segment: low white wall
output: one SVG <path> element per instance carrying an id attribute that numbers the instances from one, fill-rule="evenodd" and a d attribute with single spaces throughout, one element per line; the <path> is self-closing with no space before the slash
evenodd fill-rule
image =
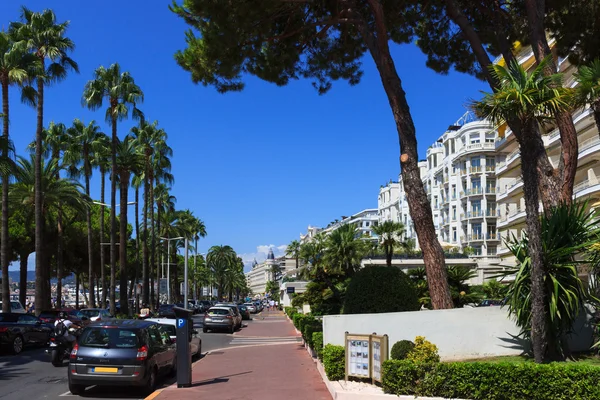
<path id="1" fill-rule="evenodd" d="M 524 340 L 517 336 L 520 330 L 508 316 L 507 310 L 499 307 L 482 307 L 478 308 L 465 308 L 446 310 L 434 310 L 392 313 L 343 315 L 331 315 L 323 317 L 324 333 L 324 344 L 344 345 L 344 333 L 359 334 L 388 334 L 390 348 L 399 340 L 413 340 L 417 336 L 423 336 L 438 347 L 442 360 L 452 360 L 507 355 L 521 355 L 528 345 Z M 590 327 L 583 318 L 574 326 L 575 334 L 569 340 L 572 351 L 580 351 L 589 349 L 592 340 Z"/>

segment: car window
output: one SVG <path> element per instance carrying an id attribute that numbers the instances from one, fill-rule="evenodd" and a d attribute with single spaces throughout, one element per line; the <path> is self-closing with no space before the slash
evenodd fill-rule
<path id="1" fill-rule="evenodd" d="M 159 346 L 163 344 L 163 340 L 160 333 L 157 328 L 156 326 L 150 326 L 148 329 L 148 333 L 150 340 L 151 344 L 154 346 Z"/>
<path id="2" fill-rule="evenodd" d="M 31 315 L 29 315 L 23 314 L 25 315 L 20 315 L 18 318 L 18 323 L 32 325 L 36 324 L 38 321 L 36 317 Z"/>
<path id="3" fill-rule="evenodd" d="M 208 312 L 209 315 L 229 315 L 230 313 L 230 311 L 225 309 L 209 309 Z"/>
<path id="4" fill-rule="evenodd" d="M 84 331 L 78 341 L 79 345 L 86 347 L 100 347 L 131 348 L 135 348 L 139 347 L 138 331 L 133 329 L 128 329 L 104 327 L 87 327 Z"/>
<path id="5" fill-rule="evenodd" d="M 14 310 L 18 310 L 22 309 L 22 308 L 19 302 L 15 301 L 12 301 L 11 304 L 11 308 Z"/>
<path id="6" fill-rule="evenodd" d="M 84 316 L 89 318 L 98 316 L 100 314 L 99 310 L 82 310 L 81 313 Z"/>
<path id="7" fill-rule="evenodd" d="M 161 324 L 160 326 L 160 330 L 166 333 L 170 336 L 175 336 L 177 335 L 175 326 L 167 324 Z"/>

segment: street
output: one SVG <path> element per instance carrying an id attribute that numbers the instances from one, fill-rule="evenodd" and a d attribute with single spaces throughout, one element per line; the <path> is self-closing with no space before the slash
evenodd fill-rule
<path id="1" fill-rule="evenodd" d="M 16 356 L 4 352 L 0 354 L 0 399 L 12 400 L 55 399 L 65 397 L 76 398 L 69 393 L 67 378 L 67 361 L 62 368 L 53 367 L 50 362 L 49 356 L 45 353 L 43 348 L 26 348 L 22 353 Z M 195 315 L 194 320 L 194 326 L 202 339 L 202 352 L 225 348 L 232 346 L 247 344 L 237 339 L 234 335 L 222 333 L 202 333 L 202 327 L 203 315 Z M 86 392 L 86 398 L 93 399 L 140 399 L 144 397 L 136 388 L 125 388 L 89 387 Z M 174 378 L 159 381 L 158 387 L 165 387 L 175 382 Z M 252 324 L 252 321 L 244 321 L 244 325 Z"/>

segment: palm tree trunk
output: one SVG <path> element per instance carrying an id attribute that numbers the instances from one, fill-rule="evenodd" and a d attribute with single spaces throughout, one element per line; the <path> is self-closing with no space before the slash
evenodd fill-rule
<path id="1" fill-rule="evenodd" d="M 50 299 L 47 282 L 49 275 L 48 269 L 44 264 L 44 241 L 43 230 L 44 224 L 42 182 L 42 145 L 43 123 L 44 93 L 44 82 L 42 78 L 37 78 L 37 114 L 35 160 L 35 181 L 34 185 L 35 211 L 35 237 L 36 271 L 35 306 L 36 315 L 39 315 L 42 310 L 50 309 Z M 45 69 L 45 63 L 43 58 L 41 58 L 41 69 Z"/>
<path id="2" fill-rule="evenodd" d="M 59 204 L 57 220 L 57 255 L 56 259 L 57 269 L 57 281 L 62 279 L 64 268 L 64 255 L 63 232 L 63 223 L 62 208 L 60 204 Z"/>
<path id="3" fill-rule="evenodd" d="M 105 272 L 105 258 L 104 245 L 101 243 L 104 243 L 104 216 L 105 188 L 105 179 L 106 175 L 104 170 L 101 170 L 101 195 L 100 216 L 100 269 L 102 288 L 102 298 L 100 303 L 102 307 L 106 307 L 107 299 L 107 288 Z"/>
<path id="4" fill-rule="evenodd" d="M 361 27 L 365 41 L 379 72 L 381 80 L 394 116 L 397 128 L 400 145 L 402 178 L 405 186 L 411 189 L 407 191 L 407 197 L 410 213 L 415 223 L 415 228 L 423 253 L 424 263 L 427 271 L 429 291 L 434 309 L 446 309 L 454 307 L 448 285 L 444 254 L 434 229 L 431 207 L 421 180 L 418 164 L 417 142 L 415 129 L 400 78 L 397 73 L 393 59 L 389 51 L 388 38 L 388 33 L 381 4 L 376 0 L 368 0 L 374 17 L 377 36 L 375 37 L 365 24 Z"/>
<path id="5" fill-rule="evenodd" d="M 116 183 L 117 179 L 117 170 L 116 159 L 117 143 L 118 139 L 117 134 L 117 121 L 113 116 L 112 121 L 112 127 L 111 156 L 112 161 L 111 174 L 111 196 L 110 219 L 110 262 L 111 266 L 110 277 L 110 310 L 112 315 L 116 315 L 116 244 L 116 195 L 117 187 Z"/>
<path id="6" fill-rule="evenodd" d="M 144 176 L 144 198 L 143 221 L 143 238 L 142 242 L 143 254 L 143 269 L 142 273 L 143 277 L 143 285 L 142 302 L 145 304 L 149 304 L 150 300 L 149 279 L 150 275 L 149 266 L 148 237 L 148 225 L 147 227 L 149 192 L 148 183 L 148 179 Z"/>
<path id="7" fill-rule="evenodd" d="M 76 288 L 75 297 L 75 308 L 79 309 L 79 288 L 80 284 L 79 279 L 79 273 L 77 272 L 75 272 L 75 290 Z"/>
<path id="8" fill-rule="evenodd" d="M 129 172 L 123 171 L 120 175 L 120 262 L 119 260 L 120 268 L 120 313 L 122 314 L 129 315 L 127 289 L 127 270 L 126 266 L 127 260 L 127 203 L 129 180 Z"/>
<path id="9" fill-rule="evenodd" d="M 93 278 L 94 274 L 93 267 L 93 234 L 91 218 L 91 208 L 87 208 L 86 213 L 86 218 L 88 238 L 88 286 L 90 295 L 88 297 L 88 307 L 95 308 L 94 295 L 94 282 Z M 86 195 L 90 196 L 90 171 L 88 171 L 89 156 L 86 154 L 84 158 L 85 178 L 85 185 Z"/>
<path id="10" fill-rule="evenodd" d="M 385 248 L 386 254 L 386 262 L 388 267 L 392 267 L 392 263 L 393 247 L 390 245 L 386 245 L 386 250 Z"/>
<path id="11" fill-rule="evenodd" d="M 2 215 L 0 239 L 0 253 L 2 273 L 2 312 L 7 313 L 11 311 L 10 302 L 9 273 L 10 256 L 9 243 L 9 204 L 8 200 L 9 194 L 9 174 L 3 174 L 2 179 Z M 2 77 L 2 96 L 3 118 L 3 136 L 6 141 L 6 148 L 2 149 L 2 157 L 8 157 L 9 123 L 9 116 L 8 77 Z"/>
<path id="12" fill-rule="evenodd" d="M 26 305 L 27 283 L 27 272 L 29 251 L 25 251 L 19 255 L 20 267 L 19 298 L 20 303 L 24 306 Z"/>
<path id="13" fill-rule="evenodd" d="M 151 176 L 149 180 L 150 186 L 150 194 L 149 192 L 150 202 L 149 204 L 151 216 L 150 220 L 151 228 L 151 238 L 150 257 L 150 261 L 149 268 L 154 268 L 155 264 L 155 231 L 154 208 L 154 182 Z M 155 301 L 160 302 L 158 295 Z M 152 284 L 151 292 L 154 292 L 154 288 Z M 157 268 L 157 275 L 159 272 L 159 268 Z"/>
<path id="14" fill-rule="evenodd" d="M 140 256 L 140 251 L 139 228 L 139 187 L 136 187 L 135 194 L 135 229 L 136 241 L 135 239 L 136 247 L 136 261 L 134 281 L 137 286 L 139 278 Z M 135 304 L 134 311 L 138 312 L 139 308 L 138 299 L 134 292 Z"/>

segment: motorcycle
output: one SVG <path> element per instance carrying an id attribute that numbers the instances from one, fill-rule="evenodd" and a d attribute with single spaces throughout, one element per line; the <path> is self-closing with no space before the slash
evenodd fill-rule
<path id="1" fill-rule="evenodd" d="M 46 354 L 50 354 L 51 358 L 52 365 L 56 367 L 62 367 L 64 361 L 69 359 L 72 348 L 75 341 L 71 342 L 63 335 L 58 335 L 53 332 L 50 334 L 49 346 L 46 350 Z M 69 333 L 77 338 L 79 335 L 81 330 L 79 329 L 69 328 Z"/>

